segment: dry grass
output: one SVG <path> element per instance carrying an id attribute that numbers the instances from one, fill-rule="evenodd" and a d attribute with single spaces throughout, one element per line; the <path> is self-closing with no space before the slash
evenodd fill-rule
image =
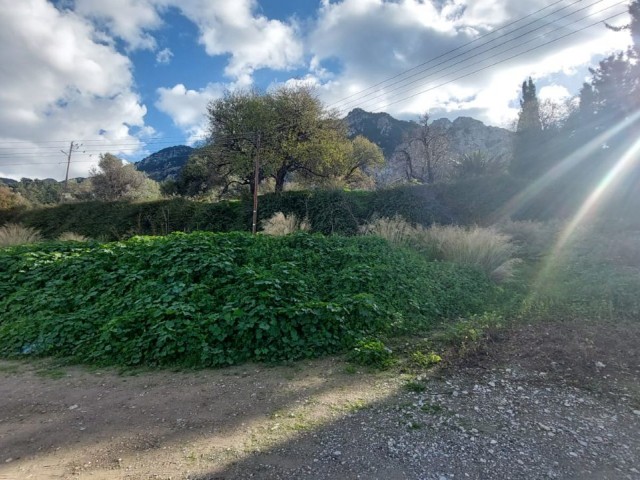
<path id="1" fill-rule="evenodd" d="M 68 241 L 85 242 L 89 241 L 89 238 L 80 234 L 79 234 L 72 232 L 64 232 L 59 236 L 57 240 L 60 241 Z"/>
<path id="2" fill-rule="evenodd" d="M 299 221 L 294 213 L 287 215 L 281 212 L 277 212 L 270 218 L 262 222 L 262 230 L 264 234 L 269 235 L 280 236 L 290 234 L 299 231 L 310 231 L 310 226 L 308 220 L 306 219 Z"/>
<path id="3" fill-rule="evenodd" d="M 374 235 L 385 239 L 395 246 L 408 246 L 412 244 L 416 236 L 423 227 L 415 227 L 408 223 L 401 215 L 396 215 L 392 218 L 382 217 L 374 218 L 368 223 L 360 227 L 360 233 L 367 235 Z"/>
<path id="4" fill-rule="evenodd" d="M 511 241 L 511 237 L 493 228 L 449 226 L 432 225 L 431 227 L 413 226 L 399 216 L 391 218 L 378 218 L 361 228 L 362 233 L 380 236 L 395 245 L 407 246 L 419 251 L 431 259 L 472 266 L 484 270 L 495 282 L 503 282 L 512 277 L 520 260 L 515 258 L 516 247 Z"/>
<path id="5" fill-rule="evenodd" d="M 42 236 L 39 231 L 29 227 L 26 227 L 20 224 L 8 223 L 0 227 L 0 247 L 6 247 L 25 244 L 35 243 L 42 240 Z"/>

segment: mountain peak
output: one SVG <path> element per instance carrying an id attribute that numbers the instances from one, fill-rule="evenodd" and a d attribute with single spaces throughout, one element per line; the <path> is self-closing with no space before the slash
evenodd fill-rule
<path id="1" fill-rule="evenodd" d="M 179 173 L 186 163 L 189 157 L 193 152 L 194 148 L 184 145 L 178 145 L 165 148 L 148 156 L 136 164 L 136 168 L 140 171 L 144 172 L 152 179 L 158 181 L 164 181 L 170 179 L 176 179 Z"/>

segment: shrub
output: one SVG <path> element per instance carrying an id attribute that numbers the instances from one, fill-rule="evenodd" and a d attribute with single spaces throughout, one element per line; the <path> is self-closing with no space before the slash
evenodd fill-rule
<path id="1" fill-rule="evenodd" d="M 309 231 L 310 229 L 309 224 L 307 220 L 299 221 L 294 213 L 286 215 L 281 212 L 276 212 L 272 217 L 262 222 L 262 229 L 264 234 L 277 236 L 286 235 L 299 231 Z"/>
<path id="2" fill-rule="evenodd" d="M 90 239 L 89 238 L 85 236 L 72 232 L 64 232 L 58 237 L 57 241 L 67 241 L 86 242 Z"/>
<path id="3" fill-rule="evenodd" d="M 242 233 L 216 234 L 202 232 L 155 237 L 136 237 L 117 243 L 95 243 L 57 242 L 0 250 L 0 356 L 58 355 L 99 364 L 212 366 L 233 364 L 249 360 L 266 361 L 292 360 L 341 351 L 372 335 L 430 329 L 439 319 L 455 317 L 483 309 L 495 292 L 481 272 L 446 263 L 429 263 L 415 253 L 390 247 L 385 241 L 370 237 L 325 237 L 300 233 L 278 237 Z"/>
<path id="4" fill-rule="evenodd" d="M 517 262 L 512 258 L 516 250 L 514 245 L 510 242 L 510 237 L 497 231 L 493 228 L 484 228 L 476 226 L 468 228 L 457 226 L 441 226 L 436 225 L 421 230 L 415 238 L 415 245 L 430 258 L 439 260 L 448 261 L 462 265 L 472 266 L 480 269 L 496 280 L 504 280 L 512 271 Z"/>
<path id="5" fill-rule="evenodd" d="M 347 357 L 350 362 L 360 365 L 366 366 L 370 366 L 381 369 L 385 369 L 389 367 L 393 364 L 393 354 L 392 350 L 385 346 L 383 342 L 378 339 L 361 339 L 349 353 Z"/>
<path id="6" fill-rule="evenodd" d="M 33 228 L 23 226 L 23 225 L 11 223 L 8 223 L 0 227 L 0 247 L 5 247 L 40 242 L 42 238 L 41 234 Z"/>

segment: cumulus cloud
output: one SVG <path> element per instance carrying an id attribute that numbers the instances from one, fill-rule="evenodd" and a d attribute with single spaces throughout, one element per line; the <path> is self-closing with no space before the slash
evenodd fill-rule
<path id="1" fill-rule="evenodd" d="M 50 3 L 44 0 L 0 1 L 3 14 L 0 18 L 0 43 L 4 46 L 0 51 L 0 141 L 4 145 L 0 159 L 0 176 L 16 178 L 22 176 L 63 178 L 65 169 L 56 163 L 65 160 L 59 150 L 68 146 L 63 139 L 74 140 L 91 139 L 83 150 L 74 155 L 71 176 L 85 176 L 100 152 L 109 151 L 118 154 L 139 146 L 141 141 L 131 133 L 132 128 L 143 128 L 146 111 L 133 88 L 130 59 L 116 51 L 113 46 L 97 39 L 93 25 L 72 11 L 59 11 Z"/>
<path id="2" fill-rule="evenodd" d="M 138 0 L 134 1 L 128 0 L 75 0 L 75 12 L 102 24 L 112 35 L 121 38 L 132 48 L 155 49 L 157 43 L 149 31 L 156 29 L 162 25 L 162 20 L 157 10 L 163 4 L 154 0 Z"/>
<path id="3" fill-rule="evenodd" d="M 192 143 L 202 140 L 206 137 L 206 106 L 210 101 L 221 97 L 224 93 L 225 87 L 217 83 L 211 83 L 202 89 L 196 90 L 188 89 L 182 84 L 178 84 L 171 88 L 159 88 L 157 92 L 158 94 L 158 100 L 155 105 L 158 109 L 171 117 L 174 123 L 189 135 L 188 143 Z"/>
<path id="4" fill-rule="evenodd" d="M 256 13 L 257 0 L 236 0 L 232 2 L 225 0 L 183 0 L 174 4 L 186 16 L 198 26 L 200 33 L 200 41 L 209 55 L 217 55 L 230 54 L 230 59 L 225 70 L 226 75 L 234 79 L 236 83 L 246 85 L 251 84 L 253 71 L 262 68 L 268 68 L 278 70 L 284 70 L 302 63 L 304 50 L 302 42 L 294 25 L 279 20 L 271 19 Z"/>

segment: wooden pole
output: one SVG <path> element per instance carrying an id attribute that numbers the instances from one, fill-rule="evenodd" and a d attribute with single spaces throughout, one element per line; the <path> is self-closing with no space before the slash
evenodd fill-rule
<path id="1" fill-rule="evenodd" d="M 257 233 L 257 222 L 258 200 L 259 171 L 260 166 L 259 163 L 260 139 L 259 133 L 257 137 L 256 147 L 255 164 L 254 181 L 253 204 L 252 231 L 253 235 Z"/>

